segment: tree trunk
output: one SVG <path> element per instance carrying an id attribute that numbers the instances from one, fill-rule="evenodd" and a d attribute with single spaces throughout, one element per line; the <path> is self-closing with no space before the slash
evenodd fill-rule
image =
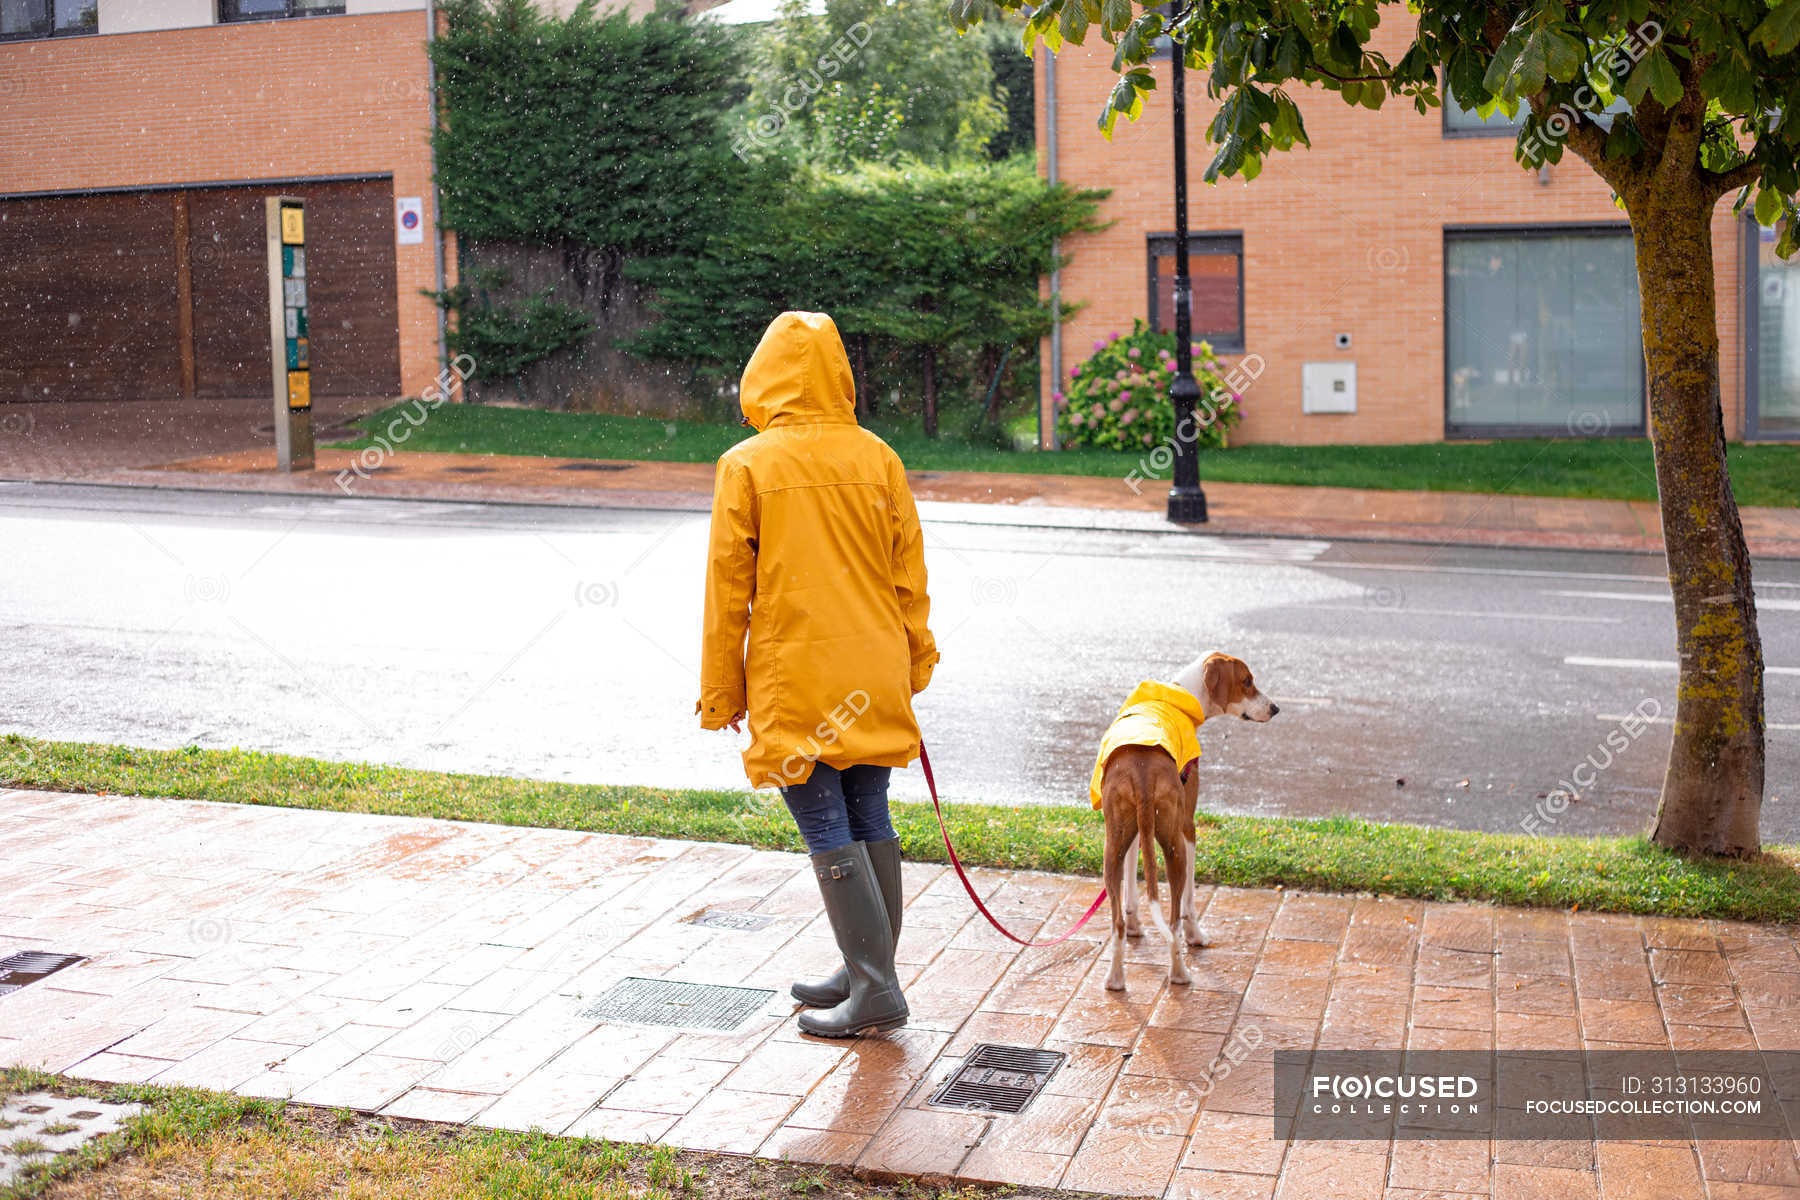
<path id="1" fill-rule="evenodd" d="M 1684 188 L 1662 181 L 1638 192 L 1631 214 L 1640 288 L 1652 438 L 1669 577 L 1673 596 L 1680 674 L 1674 736 L 1652 838 L 1659 845 L 1690 853 L 1741 856 L 1757 853 L 1765 767 L 1763 671 L 1748 552 L 1727 470 L 1725 434 L 1719 397 L 1719 359 L 1711 233 L 1711 200 L 1697 182 Z"/>
<path id="2" fill-rule="evenodd" d="M 936 378 L 935 347 L 927 346 L 923 348 L 922 362 L 923 384 L 923 426 L 925 437 L 936 438 L 938 434 L 938 412 Z"/>

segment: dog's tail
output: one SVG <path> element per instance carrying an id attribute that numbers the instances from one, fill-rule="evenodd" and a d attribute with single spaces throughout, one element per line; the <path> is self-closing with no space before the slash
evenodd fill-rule
<path id="1" fill-rule="evenodd" d="M 1158 911 L 1158 888 L 1155 849 L 1156 843 L 1155 789 L 1147 779 L 1139 785 L 1137 811 L 1139 840 L 1144 880 L 1145 894 L 1154 911 Z"/>

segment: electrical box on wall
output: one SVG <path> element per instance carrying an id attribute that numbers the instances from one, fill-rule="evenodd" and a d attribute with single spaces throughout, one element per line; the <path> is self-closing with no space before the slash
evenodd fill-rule
<path id="1" fill-rule="evenodd" d="M 1356 364 L 1352 361 L 1335 362 L 1309 362 L 1302 365 L 1302 396 L 1304 413 L 1352 413 L 1356 412 Z"/>

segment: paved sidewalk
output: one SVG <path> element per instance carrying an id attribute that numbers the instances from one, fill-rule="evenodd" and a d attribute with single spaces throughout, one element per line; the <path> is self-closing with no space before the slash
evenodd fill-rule
<path id="1" fill-rule="evenodd" d="M 1051 950 L 1021 951 L 986 928 L 944 868 L 909 864 L 902 956 L 914 1020 L 894 1036 L 835 1044 L 799 1037 L 780 988 L 834 957 L 803 857 L 722 845 L 264 807 L 16 791 L 0 794 L 0 952 L 50 948 L 90 958 L 0 1000 L 0 1063 L 43 1065 L 84 1078 L 182 1083 L 417 1118 L 638 1140 L 895 1172 L 1141 1196 L 1375 1200 L 1624 1197 L 1800 1200 L 1793 1142 L 1724 1142 L 1296 1142 L 1274 1136 L 1269 1058 L 1277 1048 L 1800 1048 L 1800 959 L 1786 930 L 1727 923 L 1643 919 L 1221 888 L 1200 890 L 1204 926 L 1218 945 L 1194 957 L 1192 987 L 1170 989 L 1162 944 L 1153 934 L 1132 948 L 1126 993 L 1107 993 L 1098 930 Z M 601 991 L 629 976 L 774 988 L 777 994 L 736 1034 L 708 1034 L 607 1023 L 580 1015 Z M 989 1040 L 1063 1050 L 1070 1058 L 1024 1115 L 987 1117 L 931 1107 L 928 1096 L 974 1044 Z M 1064 927 L 1092 896 L 1092 880 L 982 870 L 989 905 L 1021 931 Z M 707 928 L 690 922 L 706 910 L 760 913 L 773 921 L 761 930 Z M 1225 1045 L 1256 1043 L 1248 1058 L 1221 1081 L 1215 1066 Z"/>

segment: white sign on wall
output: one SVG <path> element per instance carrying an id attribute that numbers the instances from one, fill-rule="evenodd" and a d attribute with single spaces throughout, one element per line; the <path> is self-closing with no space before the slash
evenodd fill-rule
<path id="1" fill-rule="evenodd" d="M 421 197 L 398 197 L 396 201 L 397 244 L 418 244 L 424 241 L 423 207 Z"/>

